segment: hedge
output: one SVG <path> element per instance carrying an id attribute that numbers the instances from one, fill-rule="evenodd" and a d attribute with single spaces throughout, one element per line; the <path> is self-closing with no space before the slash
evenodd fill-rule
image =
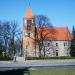
<path id="1" fill-rule="evenodd" d="M 9 57 L 6 57 L 0 56 L 0 61 L 4 61 L 11 60 L 13 59 Z"/>
<path id="2" fill-rule="evenodd" d="M 62 56 L 58 57 L 26 57 L 26 60 L 38 60 L 51 59 L 75 59 L 75 57 L 67 56 Z"/>

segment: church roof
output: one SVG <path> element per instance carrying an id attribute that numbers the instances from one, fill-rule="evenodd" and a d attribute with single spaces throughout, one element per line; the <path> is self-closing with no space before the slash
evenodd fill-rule
<path id="1" fill-rule="evenodd" d="M 24 18 L 33 18 L 32 12 L 30 6 L 31 5 L 29 5 L 25 15 Z"/>
<path id="2" fill-rule="evenodd" d="M 36 37 L 38 40 L 42 38 L 39 37 L 41 36 L 41 32 L 42 32 L 43 38 L 44 40 L 48 40 L 59 41 L 59 40 L 62 41 L 67 41 L 71 40 L 71 35 L 67 27 L 52 27 L 54 28 L 50 27 L 49 28 L 39 29 L 38 27 L 37 32 L 37 36 Z"/>

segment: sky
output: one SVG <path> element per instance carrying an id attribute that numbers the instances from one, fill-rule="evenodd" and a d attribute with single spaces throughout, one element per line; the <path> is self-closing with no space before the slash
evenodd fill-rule
<path id="1" fill-rule="evenodd" d="M 50 20 L 50 22 L 54 25 L 52 26 L 59 27 L 68 27 L 71 32 L 72 30 L 72 26 L 75 25 L 75 0 L 30 0 L 30 4 L 32 11 L 33 15 L 40 15 L 38 14 L 46 15 Z M 25 14 L 28 7 L 28 2 L 29 4 L 28 0 L 0 0 L 0 20 L 3 21 L 11 21 L 16 20 L 18 23 L 21 29 L 22 29 L 23 25 L 23 18 Z"/>

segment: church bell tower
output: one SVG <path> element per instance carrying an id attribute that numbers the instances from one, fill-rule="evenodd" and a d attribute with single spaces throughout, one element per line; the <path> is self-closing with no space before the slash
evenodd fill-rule
<path id="1" fill-rule="evenodd" d="M 34 35 L 35 34 L 34 27 L 34 18 L 32 14 L 31 8 L 30 7 L 30 3 L 28 7 L 28 8 L 24 17 L 23 18 L 23 47 L 24 55 L 28 57 L 33 57 L 35 55 L 34 52 L 35 54 L 34 49 L 35 51 L 34 42 L 34 38 L 35 40 Z"/>

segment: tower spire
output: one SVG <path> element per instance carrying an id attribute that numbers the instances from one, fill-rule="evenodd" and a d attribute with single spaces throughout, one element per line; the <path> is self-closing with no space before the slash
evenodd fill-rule
<path id="1" fill-rule="evenodd" d="M 25 18 L 33 18 L 32 12 L 30 6 L 30 0 L 28 0 L 28 8 L 24 17 Z"/>
<path id="2" fill-rule="evenodd" d="M 28 0 L 28 4 L 30 7 L 30 0 Z"/>

